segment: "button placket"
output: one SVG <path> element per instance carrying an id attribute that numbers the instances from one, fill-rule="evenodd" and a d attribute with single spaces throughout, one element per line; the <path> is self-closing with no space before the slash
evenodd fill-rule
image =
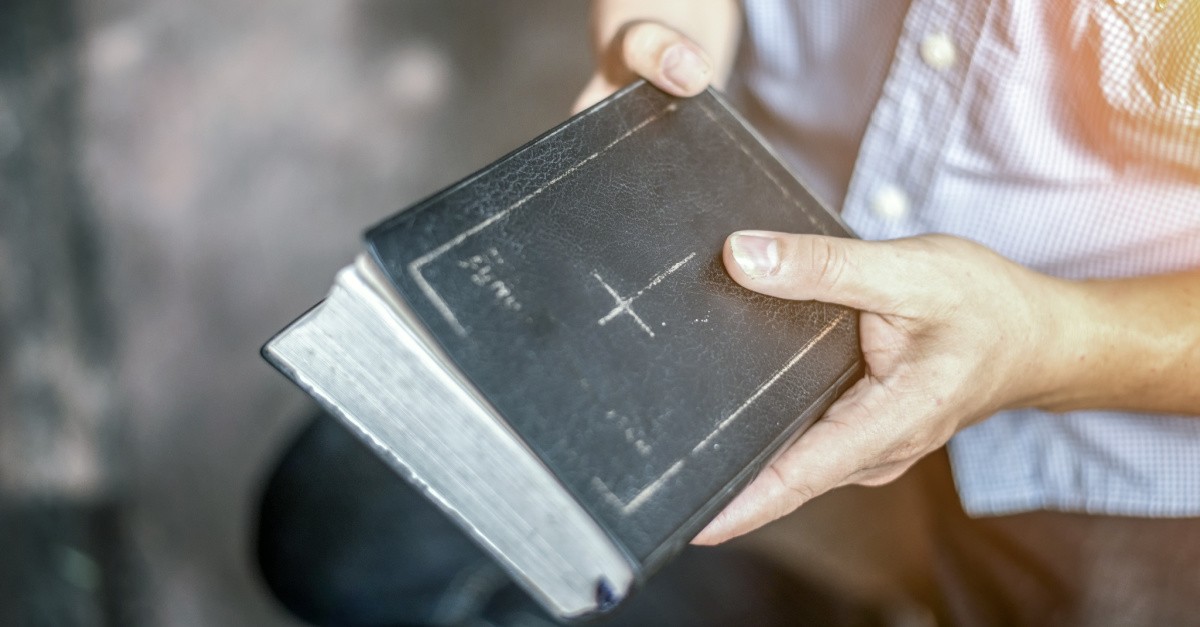
<path id="1" fill-rule="evenodd" d="M 898 43 L 897 54 L 863 139 L 844 207 L 844 218 L 866 238 L 886 238 L 910 235 L 921 231 L 919 220 L 952 121 L 955 117 L 973 49 L 987 15 L 986 10 L 969 3 L 917 0 L 910 9 Z"/>

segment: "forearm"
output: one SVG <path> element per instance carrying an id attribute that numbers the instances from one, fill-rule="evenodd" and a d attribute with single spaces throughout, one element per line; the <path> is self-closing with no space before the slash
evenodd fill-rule
<path id="1" fill-rule="evenodd" d="M 1052 367 L 1058 371 L 1045 379 L 1052 383 L 1034 404 L 1055 411 L 1082 409 L 1107 409 L 1200 415 L 1200 271 L 1170 275 L 1068 283 L 1063 286 L 1059 323 L 1062 329 Z"/>
<path id="2" fill-rule="evenodd" d="M 713 64 L 714 84 L 722 87 L 729 75 L 737 48 L 741 17 L 738 3 L 734 0 L 594 0 L 592 7 L 592 41 L 598 56 L 603 57 L 611 48 L 610 44 L 626 25 L 639 21 L 651 21 L 660 22 L 684 34 L 707 52 Z"/>

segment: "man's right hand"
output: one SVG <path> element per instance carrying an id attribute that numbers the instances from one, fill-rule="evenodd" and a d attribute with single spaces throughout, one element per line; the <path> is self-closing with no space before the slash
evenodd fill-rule
<path id="1" fill-rule="evenodd" d="M 598 68 L 572 107 L 572 113 L 584 110 L 640 76 L 667 93 L 682 97 L 695 96 L 713 83 L 722 81 L 731 64 L 739 21 L 738 8 L 728 1 L 695 2 L 600 0 L 594 3 L 592 28 Z M 704 44 L 684 34 L 684 30 L 695 33 Z M 709 51 L 719 56 L 715 62 Z M 677 29 L 667 24 L 680 24 Z"/>

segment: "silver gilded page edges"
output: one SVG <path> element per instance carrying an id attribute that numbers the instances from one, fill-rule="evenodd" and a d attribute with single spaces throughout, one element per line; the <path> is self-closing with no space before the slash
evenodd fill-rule
<path id="1" fill-rule="evenodd" d="M 632 566 L 620 550 L 532 452 L 494 412 L 419 335 L 403 305 L 379 280 L 372 261 L 361 257 L 357 263 L 342 270 L 326 300 L 271 341 L 265 351 L 293 380 L 369 442 L 388 462 L 458 522 L 548 608 L 565 618 L 600 610 L 597 592 L 600 585 L 618 599 L 626 595 L 635 578 Z"/>

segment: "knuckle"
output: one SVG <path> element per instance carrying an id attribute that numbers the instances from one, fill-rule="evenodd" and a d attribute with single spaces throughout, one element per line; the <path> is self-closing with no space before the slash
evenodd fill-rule
<path id="1" fill-rule="evenodd" d="M 888 484 L 898 479 L 908 471 L 912 464 L 907 462 L 906 464 L 894 464 L 877 470 L 877 471 L 857 482 L 861 485 L 870 486 L 880 486 Z"/>
<path id="2" fill-rule="evenodd" d="M 810 257 L 809 262 L 813 277 L 819 287 L 830 290 L 835 289 L 841 282 L 848 263 L 848 259 L 843 247 L 837 245 L 829 238 L 817 237 L 812 240 L 809 252 Z"/>
<path id="3" fill-rule="evenodd" d="M 893 463 L 902 462 L 918 456 L 923 452 L 927 445 L 925 438 L 920 437 L 915 434 L 907 434 L 899 439 L 892 448 L 887 456 L 888 460 Z"/>
<path id="4" fill-rule="evenodd" d="M 654 22 L 642 21 L 633 24 L 626 30 L 622 45 L 622 55 L 628 66 L 632 68 L 645 71 L 656 68 L 658 59 L 666 47 L 677 37 L 673 37 L 673 32 L 660 24 Z"/>
<path id="5" fill-rule="evenodd" d="M 867 427 L 863 439 L 870 444 L 863 449 L 863 467 L 877 468 L 905 462 L 920 454 L 927 448 L 928 438 L 912 425 L 891 420 L 874 421 Z"/>
<path id="6" fill-rule="evenodd" d="M 796 473 L 785 470 L 781 470 L 777 465 L 773 464 L 768 466 L 768 470 L 775 475 L 780 484 L 793 494 L 798 503 L 803 503 L 808 501 L 816 496 L 816 489 Z"/>
<path id="7" fill-rule="evenodd" d="M 893 464 L 901 464 L 906 468 L 917 460 L 923 457 L 943 444 L 951 434 L 943 433 L 944 429 L 935 426 L 922 428 L 910 427 L 897 436 L 884 455 L 885 462 Z"/>

